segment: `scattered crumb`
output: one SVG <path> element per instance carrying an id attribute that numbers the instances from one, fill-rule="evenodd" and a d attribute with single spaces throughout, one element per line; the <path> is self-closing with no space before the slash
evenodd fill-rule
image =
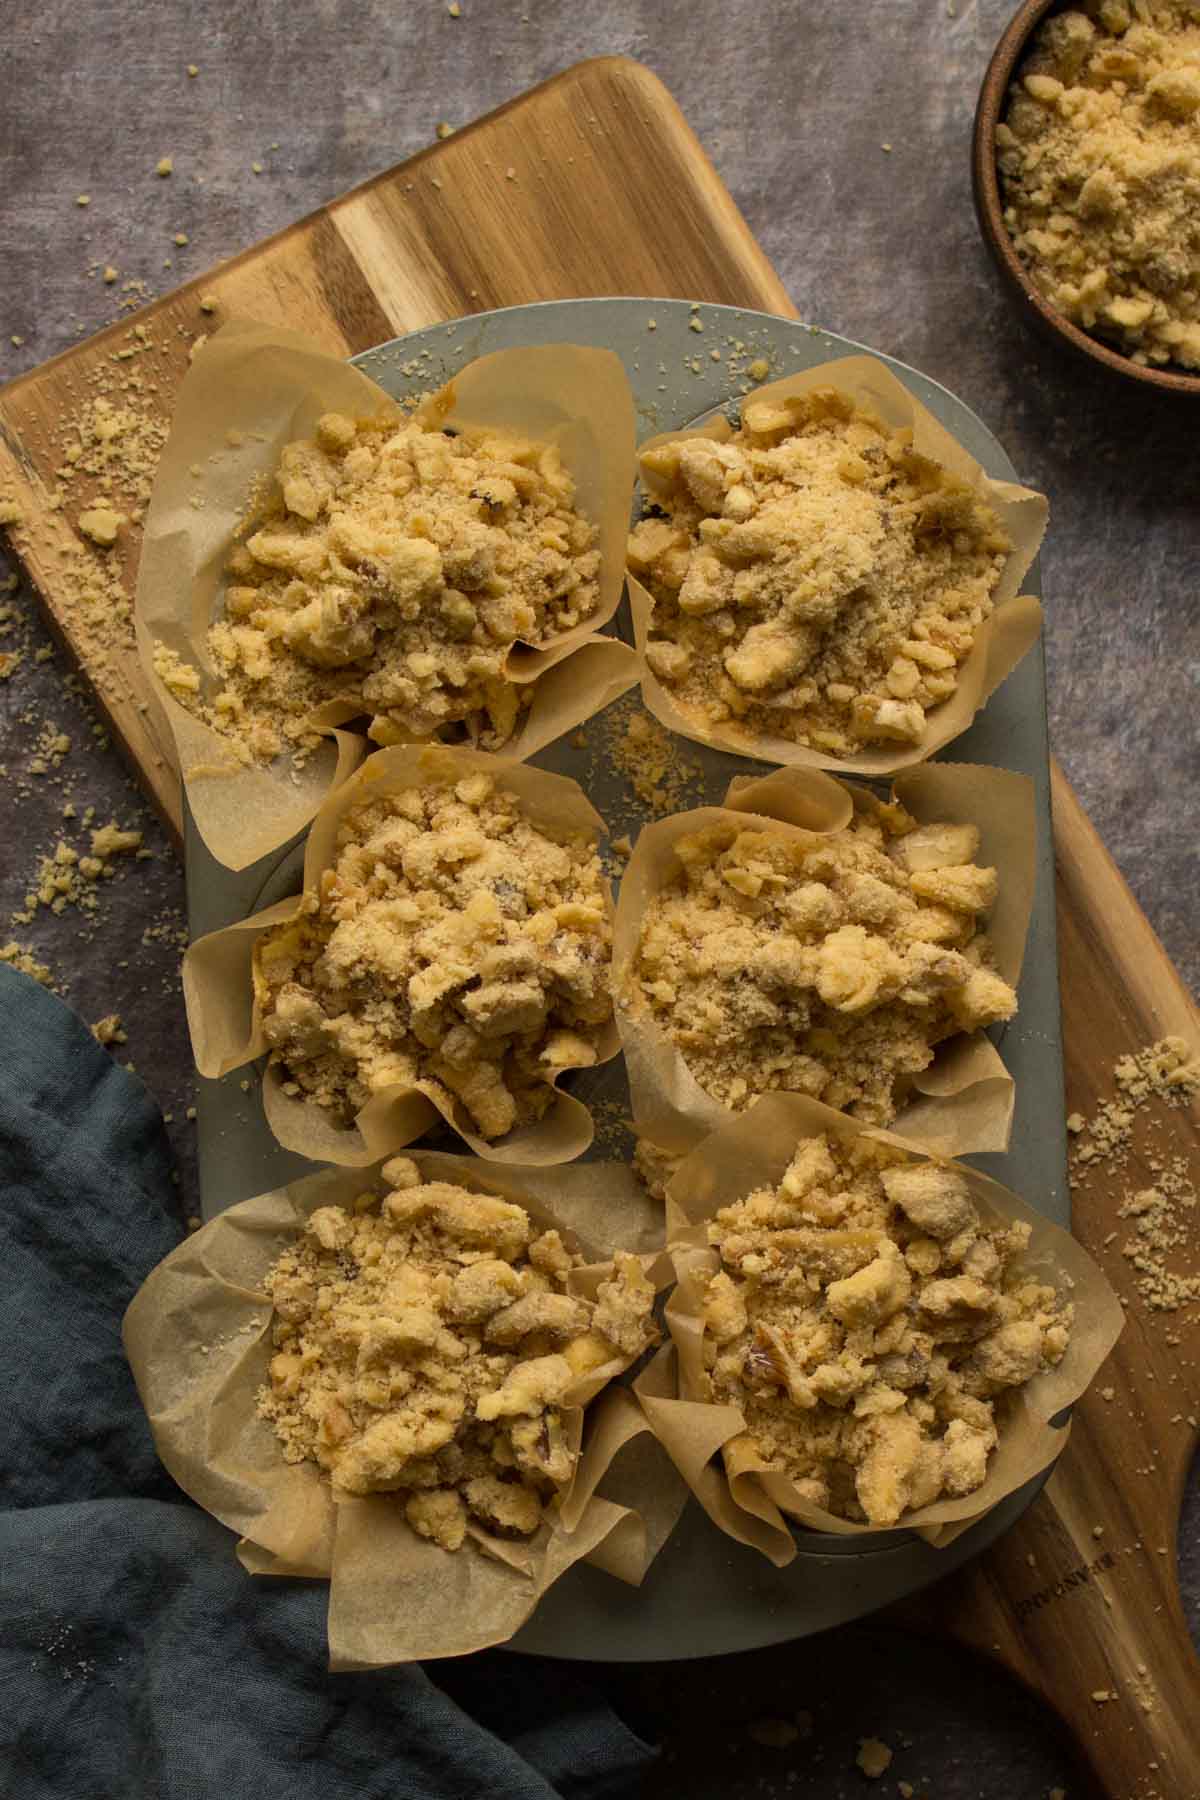
<path id="1" fill-rule="evenodd" d="M 218 297 L 212 293 L 206 293 L 200 297 L 198 304 L 201 311 L 207 314 L 212 314 L 218 309 L 219 303 Z"/>
<path id="2" fill-rule="evenodd" d="M 193 78 L 197 77 L 200 71 L 198 66 L 194 64 L 189 64 L 186 71 L 189 78 Z"/>
<path id="3" fill-rule="evenodd" d="M 1140 1180 L 1122 1182 L 1118 1216 L 1134 1223 L 1120 1250 L 1133 1269 L 1135 1290 L 1149 1311 L 1170 1313 L 1200 1301 L 1200 1269 L 1180 1270 L 1171 1266 L 1177 1253 L 1194 1243 L 1193 1220 L 1197 1204 L 1196 1179 L 1185 1155 L 1155 1148 L 1152 1134 L 1162 1129 L 1163 1121 L 1146 1112 L 1153 1101 L 1174 1109 L 1186 1105 L 1200 1089 L 1200 1058 L 1184 1038 L 1168 1037 L 1118 1059 L 1113 1070 L 1114 1094 L 1101 1102 L 1090 1120 L 1074 1112 L 1067 1121 L 1075 1141 L 1071 1155 L 1071 1186 L 1077 1197 L 1092 1194 L 1102 1177 L 1120 1176 L 1134 1155 L 1141 1170 Z M 1144 1127 L 1141 1146 L 1134 1147 L 1134 1133 L 1140 1117 Z"/>
<path id="4" fill-rule="evenodd" d="M 251 166 L 252 172 L 257 175 L 264 172 L 264 166 L 261 161 L 253 161 Z"/>
<path id="5" fill-rule="evenodd" d="M 103 279 L 105 283 L 111 285 L 117 281 L 119 274 L 117 268 L 111 265 L 106 265 L 103 271 Z"/>
<path id="6" fill-rule="evenodd" d="M 11 940 L 7 943 L 0 945 L 0 962 L 13 967 L 52 991 L 60 991 L 49 967 L 37 959 L 30 946 L 23 946 Z"/>
<path id="7" fill-rule="evenodd" d="M 437 138 L 444 141 L 454 134 L 455 127 L 444 121 L 438 121 L 435 128 Z"/>
<path id="8" fill-rule="evenodd" d="M 127 1034 L 123 1027 L 122 1020 L 118 1014 L 114 1013 L 103 1017 L 91 1025 L 90 1031 L 101 1045 L 123 1044 L 127 1042 Z"/>
<path id="9" fill-rule="evenodd" d="M 446 10 L 451 18 L 456 19 L 461 18 L 461 7 L 458 0 L 449 0 Z"/>
<path id="10" fill-rule="evenodd" d="M 187 234 L 182 232 L 178 232 L 174 234 L 173 241 L 177 246 L 182 247 L 186 246 L 189 241 Z"/>
<path id="11" fill-rule="evenodd" d="M 575 485 L 554 447 L 513 435 L 464 429 L 445 436 L 436 407 L 403 419 L 323 414 L 309 436 L 283 445 L 278 474 L 226 562 L 221 610 L 208 632 L 209 680 L 162 642 L 154 647 L 154 669 L 182 706 L 202 717 L 229 744 L 231 760 L 246 765 L 288 754 L 297 768 L 323 743 L 311 715 L 333 699 L 369 716 L 368 737 L 381 746 L 434 737 L 467 723 L 480 749 L 499 749 L 512 738 L 534 686 L 514 679 L 512 660 L 517 643 L 547 646 L 595 614 L 601 598 L 598 526 L 575 507 Z"/>
<path id="12" fill-rule="evenodd" d="M 693 315 L 689 321 L 689 329 L 698 333 L 703 331 L 703 322 L 698 316 Z"/>
<path id="13" fill-rule="evenodd" d="M 96 544 L 107 548 L 115 544 L 120 527 L 127 522 L 125 515 L 110 507 L 101 505 L 81 513 L 78 523 L 81 531 Z"/>
<path id="14" fill-rule="evenodd" d="M 76 202 L 77 206 L 82 208 L 87 207 L 90 203 L 90 195 L 85 193 L 77 195 Z"/>
<path id="15" fill-rule="evenodd" d="M 883 1775 L 893 1760 L 893 1753 L 889 1746 L 877 1738 L 869 1737 L 860 1741 L 860 1745 L 856 1758 L 856 1762 L 861 1771 L 870 1778 L 875 1779 Z"/>
<path id="16" fill-rule="evenodd" d="M 800 1732 L 797 1726 L 784 1719 L 772 1718 L 765 1718 L 752 1722 L 747 1727 L 747 1734 L 755 1743 L 771 1749 L 787 1749 L 799 1739 Z"/>
<path id="17" fill-rule="evenodd" d="M 603 722 L 609 758 L 630 785 L 642 805 L 662 818 L 699 802 L 703 771 L 699 760 L 682 746 L 684 742 L 670 733 L 632 695 L 610 709 Z"/>
<path id="18" fill-rule="evenodd" d="M 751 380 L 761 382 L 765 380 L 769 372 L 769 364 L 766 358 L 755 358 L 747 367 L 746 373 Z"/>
<path id="19" fill-rule="evenodd" d="M 168 177 L 173 173 L 174 165 L 172 156 L 165 156 L 157 163 L 155 172 L 159 177 L 164 178 Z"/>

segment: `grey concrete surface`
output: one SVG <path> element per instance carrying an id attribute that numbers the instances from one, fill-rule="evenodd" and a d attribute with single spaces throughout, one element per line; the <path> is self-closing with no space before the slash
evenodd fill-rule
<path id="1" fill-rule="evenodd" d="M 1194 798 L 1200 631 L 1196 570 L 1200 414 L 1128 393 L 1028 336 L 996 289 L 971 213 L 967 147 L 974 99 L 990 49 L 1012 9 L 1006 0 L 869 0 L 855 7 L 804 0 L 598 0 L 588 8 L 515 0 L 463 0 L 457 21 L 442 0 L 163 1 L 139 10 L 105 0 L 45 0 L 36 8 L 5 7 L 0 81 L 0 379 L 8 379 L 109 321 L 116 301 L 98 272 L 108 263 L 161 293 L 429 142 L 440 119 L 460 125 L 582 56 L 620 51 L 646 60 L 675 93 L 804 316 L 908 360 L 953 388 L 994 427 L 1025 479 L 1049 492 L 1053 512 L 1044 557 L 1053 741 L 1094 820 L 1170 952 L 1193 985 L 1200 981 Z M 1053 1727 L 1025 1696 L 957 1658 L 867 1626 L 795 1649 L 637 1676 L 609 1671 L 604 1677 L 669 1745 L 647 1791 L 657 1795 L 852 1795 L 870 1787 L 853 1765 L 857 1737 L 878 1732 L 898 1751 L 881 1793 L 906 1780 L 932 1800 L 1033 1800 L 1062 1785 L 1074 1800 L 1090 1790 Z M 0 650 L 25 643 L 26 661 L 0 689 L 0 938 L 32 945 L 88 1020 L 119 1010 L 129 1035 L 122 1049 L 172 1115 L 185 1212 L 195 1203 L 188 1128 L 189 1066 L 176 977 L 181 875 L 113 753 L 94 745 L 85 708 L 55 660 L 34 661 L 42 636 L 31 599 L 1 596 L 18 614 Z M 102 820 L 140 821 L 152 856 L 105 886 L 93 921 L 68 913 L 11 925 L 39 856 L 82 832 L 60 814 L 67 797 Z M 747 1720 L 811 1710 L 814 1736 L 782 1752 L 752 1745 Z M 1193 1622 L 1200 1599 L 1200 1517 L 1194 1485 L 1181 1543 Z M 33 738 L 51 720 L 73 743 L 58 770 L 32 772 Z M 162 155 L 175 159 L 170 180 L 153 175 Z"/>

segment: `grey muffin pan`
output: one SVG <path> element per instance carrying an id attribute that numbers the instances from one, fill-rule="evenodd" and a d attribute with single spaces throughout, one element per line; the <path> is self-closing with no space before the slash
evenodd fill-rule
<path id="1" fill-rule="evenodd" d="M 549 1593 L 509 1647 L 526 1652 L 583 1659 L 670 1660 L 749 1649 L 814 1633 L 883 1606 L 950 1572 L 990 1543 L 1023 1512 L 1042 1483 L 1029 1483 L 943 1551 L 934 1551 L 912 1533 L 878 1534 L 850 1539 L 797 1530 L 797 1559 L 783 1571 L 720 1534 L 693 1502 L 638 1590 L 576 1565 Z M 495 349 L 567 341 L 609 348 L 622 357 L 638 407 L 638 440 L 739 400 L 751 361 L 766 360 L 772 377 L 862 351 L 864 347 L 807 325 L 750 311 L 676 301 L 621 298 L 554 302 L 485 313 L 398 339 L 357 357 L 357 365 L 397 398 L 434 389 L 470 360 Z M 1044 664 L 1040 641 L 943 759 L 999 765 L 1031 776 L 1037 793 L 1037 884 L 1016 1018 L 996 1036 L 1017 1086 L 1011 1150 L 968 1159 L 1013 1188 L 1056 1223 L 1069 1226 Z M 311 1171 L 312 1165 L 277 1145 L 263 1122 L 255 1068 L 198 1084 L 199 1156 L 203 1217 Z M 230 872 L 212 859 L 189 820 L 186 831 L 187 892 L 192 937 L 217 929 L 298 888 L 302 853 L 299 840 L 241 872 Z M 635 830 L 647 815 L 610 756 L 611 723 L 602 713 L 583 730 L 548 747 L 533 761 L 579 780 L 616 835 Z M 996 479 L 1016 479 L 1016 472 L 990 430 L 948 390 L 891 358 L 881 358 Z M 754 769 L 750 762 L 688 744 L 684 752 L 703 766 L 685 804 L 718 802 L 732 773 Z M 628 1107 L 620 1060 L 582 1075 L 572 1089 L 611 1119 Z M 628 1145 L 618 1128 L 602 1131 L 589 1156 L 618 1157 Z M 1024 588 L 1038 592 L 1036 563 Z"/>

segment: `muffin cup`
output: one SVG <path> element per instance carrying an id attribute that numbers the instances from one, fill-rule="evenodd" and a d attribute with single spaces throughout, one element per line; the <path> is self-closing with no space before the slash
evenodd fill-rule
<path id="1" fill-rule="evenodd" d="M 124 1345 L 164 1464 L 190 1497 L 241 1536 L 237 1555 L 252 1574 L 308 1577 L 329 1581 L 329 1650 L 333 1669 L 366 1669 L 422 1658 L 458 1655 L 506 1641 L 531 1614 L 543 1593 L 574 1563 L 583 1559 L 636 1586 L 673 1527 L 687 1493 L 679 1477 L 648 1436 L 647 1420 L 628 1390 L 608 1385 L 629 1365 L 618 1357 L 568 1389 L 568 1430 L 578 1456 L 572 1480 L 533 1539 L 518 1544 L 472 1529 L 476 1544 L 450 1554 L 412 1532 L 392 1494 L 337 1499 L 314 1463 L 286 1463 L 272 1428 L 256 1411 L 256 1394 L 268 1379 L 273 1308 L 261 1285 L 270 1266 L 318 1206 L 349 1203 L 367 1189 L 387 1190 L 377 1171 L 327 1170 L 228 1209 L 180 1245 L 149 1276 L 125 1313 Z M 611 1250 L 622 1245 L 637 1252 L 658 1287 L 670 1276 L 669 1260 L 651 1247 L 661 1240 L 661 1223 L 627 1168 L 593 1164 L 569 1170 L 497 1169 L 468 1158 L 418 1152 L 414 1157 L 424 1179 L 446 1181 L 518 1201 L 542 1229 L 555 1227 L 591 1261 L 571 1278 L 576 1291 L 590 1296 L 611 1271 Z"/>
<path id="2" fill-rule="evenodd" d="M 761 778 L 735 777 L 722 808 L 706 807 L 674 815 L 642 829 L 623 878 L 614 926 L 613 991 L 638 1132 L 666 1150 L 687 1153 L 701 1138 L 741 1117 L 707 1093 L 690 1070 L 683 1056 L 649 1011 L 634 1000 L 633 976 L 642 922 L 651 899 L 679 872 L 673 845 L 683 836 L 722 822 L 759 825 L 786 833 L 823 834 L 843 829 L 853 813 L 850 786 L 816 770 L 785 768 Z M 892 793 L 920 822 L 973 823 L 981 833 L 980 864 L 999 869 L 999 895 L 984 928 L 992 941 L 997 971 L 1014 987 L 1020 975 L 1036 877 L 1033 785 L 1024 775 L 979 765 L 936 763 L 897 776 Z M 1006 1149 L 1013 1115 L 1014 1084 L 990 1038 L 978 1031 L 958 1034 L 938 1045 L 931 1066 L 913 1078 L 909 1097 L 890 1127 L 896 1134 L 943 1155 Z"/>
<path id="3" fill-rule="evenodd" d="M 739 730 L 735 722 L 708 724 L 683 708 L 644 662 L 654 598 L 637 577 L 629 572 L 628 583 L 645 706 L 670 730 L 716 748 L 776 764 L 881 776 L 919 764 L 965 731 L 984 704 L 1036 641 L 1042 625 L 1040 601 L 1019 588 L 1037 553 L 1048 518 L 1048 501 L 1035 491 L 986 476 L 978 463 L 881 361 L 866 355 L 837 359 L 764 386 L 743 397 L 742 407 L 759 400 L 779 402 L 833 386 L 879 416 L 886 427 L 912 429 L 915 450 L 968 481 L 995 509 L 1013 544 L 994 595 L 994 611 L 977 632 L 973 647 L 958 669 L 958 686 L 951 697 L 928 712 L 926 732 L 919 744 L 892 749 L 872 748 L 841 758 L 781 736 Z M 655 436 L 640 446 L 638 455 L 668 443 L 701 437 L 727 441 L 735 430 L 721 412 L 698 426 Z M 670 485 L 643 468 L 640 478 L 649 501 L 663 497 Z"/>
<path id="4" fill-rule="evenodd" d="M 1021 1266 L 1043 1281 L 1065 1289 L 1076 1310 L 1071 1339 L 1062 1361 L 1007 1397 L 998 1418 L 999 1437 L 983 1485 L 967 1496 L 943 1499 L 907 1513 L 891 1528 L 845 1520 L 801 1498 L 789 1476 L 770 1469 L 746 1433 L 741 1408 L 704 1400 L 702 1295 L 707 1278 L 720 1267 L 719 1255 L 707 1242 L 706 1227 L 718 1209 L 763 1186 L 777 1186 L 801 1140 L 825 1133 L 845 1139 L 867 1137 L 902 1149 L 915 1161 L 930 1161 L 909 1140 L 865 1127 L 803 1096 L 772 1094 L 706 1140 L 682 1163 L 667 1188 L 667 1234 L 677 1282 L 664 1314 L 671 1338 L 634 1385 L 656 1436 L 709 1516 L 731 1538 L 754 1547 L 780 1567 L 792 1562 L 798 1549 L 788 1519 L 808 1528 L 847 1536 L 915 1531 L 935 1548 L 945 1546 L 1009 1495 L 1046 1469 L 1066 1445 L 1070 1427 L 1052 1422 L 1087 1389 L 1124 1327 L 1123 1308 L 1099 1268 L 1070 1234 L 1043 1217 L 1017 1195 L 969 1167 L 955 1164 L 986 1222 L 1026 1221 L 1033 1232 Z"/>
<path id="5" fill-rule="evenodd" d="M 207 648 L 207 631 L 220 614 L 226 564 L 245 525 L 250 494 L 274 477 L 283 445 L 310 433 L 323 412 L 340 411 L 355 417 L 402 417 L 396 402 L 358 370 L 291 332 L 234 319 L 201 346 L 182 385 L 147 513 L 138 581 L 135 619 L 140 659 L 173 734 L 190 812 L 211 854 L 228 867 L 241 869 L 286 842 L 313 818 L 327 793 L 349 777 L 368 745 L 339 727 L 368 709 L 356 699 L 333 701 L 313 712 L 308 723 L 330 737 L 297 772 L 286 754 L 268 765 L 240 763 L 226 738 L 181 706 L 154 669 L 154 646 L 160 642 L 198 670 L 206 698 L 221 685 Z M 600 602 L 592 616 L 542 649 L 515 646 L 506 672 L 517 685 L 535 684 L 534 697 L 504 755 L 524 758 L 632 685 L 637 673 L 633 655 L 610 639 L 601 640 L 601 656 L 573 666 L 572 679 L 542 688 L 540 678 L 595 641 L 620 604 L 632 482 L 634 407 L 620 359 L 605 350 L 560 344 L 497 352 L 470 363 L 421 408 L 431 425 L 505 430 L 556 443 L 576 483 L 579 508 L 599 528 Z"/>
<path id="6" fill-rule="evenodd" d="M 196 1067 L 203 1076 L 219 1077 L 269 1052 L 253 984 L 253 952 L 262 931 L 298 918 L 304 895 L 315 892 L 322 873 L 336 861 L 338 828 L 350 809 L 433 779 L 449 782 L 483 771 L 519 799 L 530 822 L 553 833 L 584 831 L 598 839 L 605 825 L 574 781 L 525 764 L 460 747 L 402 746 L 377 752 L 326 799 L 312 825 L 306 843 L 303 892 L 193 943 L 183 961 L 183 988 Z M 544 1165 L 566 1162 L 581 1154 L 593 1140 L 593 1122 L 586 1106 L 556 1086 L 550 1108 L 542 1119 L 516 1128 L 492 1143 L 471 1130 L 460 1102 L 448 1108 L 431 1083 L 381 1089 L 357 1115 L 351 1128 L 340 1127 L 313 1100 L 286 1095 L 280 1066 L 271 1061 L 263 1078 L 263 1109 L 274 1136 L 283 1146 L 315 1161 L 361 1168 L 409 1145 L 442 1117 L 484 1161 Z M 616 1056 L 621 1043 L 614 1020 L 602 1030 L 595 1065 Z"/>

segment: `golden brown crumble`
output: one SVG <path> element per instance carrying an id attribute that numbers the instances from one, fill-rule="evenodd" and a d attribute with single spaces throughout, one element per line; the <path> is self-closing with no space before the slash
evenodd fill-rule
<path id="1" fill-rule="evenodd" d="M 670 733 L 640 704 L 635 695 L 618 702 L 610 709 L 605 720 L 607 749 L 613 764 L 627 780 L 643 807 L 656 816 L 666 816 L 697 800 L 704 773 L 699 761 L 676 736 Z"/>
<path id="2" fill-rule="evenodd" d="M 894 1118 L 912 1078 L 927 1067 L 940 1040 L 1014 1015 L 1016 993 L 991 966 L 991 942 L 978 926 L 997 895 L 997 872 L 974 864 L 980 835 L 972 824 L 918 824 L 904 809 L 857 790 L 849 828 L 820 836 L 730 819 L 676 841 L 679 874 L 647 906 L 633 969 L 632 1006 L 647 1010 L 675 1044 L 697 1081 L 714 1098 L 737 1111 L 770 1090 L 801 1092 L 876 1125 Z"/>
<path id="3" fill-rule="evenodd" d="M 632 1362 L 654 1339 L 653 1288 L 636 1256 L 619 1254 L 593 1300 L 578 1292 L 572 1276 L 583 1260 L 554 1229 L 540 1232 L 522 1206 L 440 1181 L 424 1182 L 415 1162 L 401 1156 L 384 1166 L 388 1194 L 363 1193 L 351 1207 L 325 1206 L 312 1213 L 297 1244 L 280 1255 L 263 1284 L 275 1307 L 269 1384 L 260 1389 L 258 1412 L 272 1423 L 288 1462 L 316 1461 L 341 1493 L 397 1492 L 413 1530 L 447 1550 L 458 1550 L 472 1529 L 499 1537 L 526 1538 L 536 1532 L 555 1496 L 571 1478 L 575 1460 L 564 1423 L 564 1398 L 577 1380 Z"/>
<path id="4" fill-rule="evenodd" d="M 855 1760 L 860 1771 L 869 1778 L 878 1779 L 887 1771 L 893 1759 L 893 1751 L 886 1743 L 876 1737 L 868 1737 L 860 1740 L 859 1747 Z"/>
<path id="5" fill-rule="evenodd" d="M 684 1159 L 686 1152 L 666 1150 L 648 1139 L 639 1137 L 636 1142 L 633 1154 L 633 1167 L 651 1197 L 661 1203 L 665 1201 L 667 1187 Z"/>
<path id="6" fill-rule="evenodd" d="M 660 515 L 643 519 L 629 539 L 629 565 L 653 594 L 646 662 L 685 715 L 753 741 L 766 733 L 842 757 L 878 743 L 917 744 L 926 733 L 926 714 L 956 691 L 959 668 L 993 606 L 993 595 L 1011 545 L 994 511 L 971 484 L 914 451 L 909 430 L 893 430 L 832 387 L 781 400 L 748 400 L 738 431 L 725 442 L 696 437 L 648 448 L 640 458 Z"/>
<path id="7" fill-rule="evenodd" d="M 127 1043 L 127 1035 L 119 1014 L 113 1013 L 101 1018 L 89 1027 L 93 1036 L 102 1046 Z"/>
<path id="8" fill-rule="evenodd" d="M 1048 301 L 1081 328 L 1111 340 L 1137 362 L 1200 368 L 1200 12 L 1193 0 L 1086 0 L 1082 6 L 1055 14 L 1040 28 L 997 132 L 998 163 L 1006 198 L 1005 217 L 1015 248 Z"/>
<path id="9" fill-rule="evenodd" d="M 12 967 L 53 991 L 59 991 L 51 967 L 39 961 L 32 948 L 11 940 L 6 943 L 0 943 L 0 962 Z"/>
<path id="10" fill-rule="evenodd" d="M 497 433 L 443 431 L 415 417 L 357 420 L 332 412 L 318 420 L 314 437 L 285 445 L 273 491 L 229 559 L 222 614 L 208 632 L 208 646 L 219 685 L 204 696 L 200 673 L 160 644 L 155 668 L 175 697 L 226 737 L 243 761 L 268 761 L 286 751 L 302 760 L 320 740 L 311 715 L 334 702 L 370 716 L 369 736 L 380 745 L 427 740 L 456 728 L 493 750 L 509 740 L 534 686 L 512 681 L 509 656 L 522 645 L 544 648 L 593 614 L 599 600 L 597 530 L 574 506 L 574 483 L 555 446 Z"/>
<path id="11" fill-rule="evenodd" d="M 338 858 L 295 920 L 265 932 L 255 950 L 255 986 L 267 1040 L 290 1076 L 288 1091 L 305 1093 L 347 1123 L 380 1090 L 397 1084 L 440 1095 L 449 1111 L 457 1098 L 480 1136 L 493 1140 L 545 1113 L 562 1070 L 592 1063 L 612 1013 L 610 992 L 611 906 L 593 841 L 583 833 L 558 839 L 525 818 L 519 802 L 482 771 L 457 780 L 454 766 L 445 778 L 356 806 L 338 828 Z"/>
<path id="12" fill-rule="evenodd" d="M 820 1136 L 802 1141 L 777 1189 L 762 1188 L 718 1212 L 707 1230 L 721 1267 L 709 1277 L 702 1309 L 709 1399 L 741 1408 L 749 1438 L 768 1465 L 792 1479 L 804 1500 L 847 1519 L 891 1526 L 909 1509 L 972 1492 L 982 1484 L 997 1437 L 1003 1397 L 1061 1359 L 1068 1342 L 1074 1309 L 1056 1291 L 1021 1272 L 1031 1228 L 1022 1221 L 1003 1226 L 983 1222 L 962 1173 L 949 1166 L 918 1162 L 873 1140 Z"/>

